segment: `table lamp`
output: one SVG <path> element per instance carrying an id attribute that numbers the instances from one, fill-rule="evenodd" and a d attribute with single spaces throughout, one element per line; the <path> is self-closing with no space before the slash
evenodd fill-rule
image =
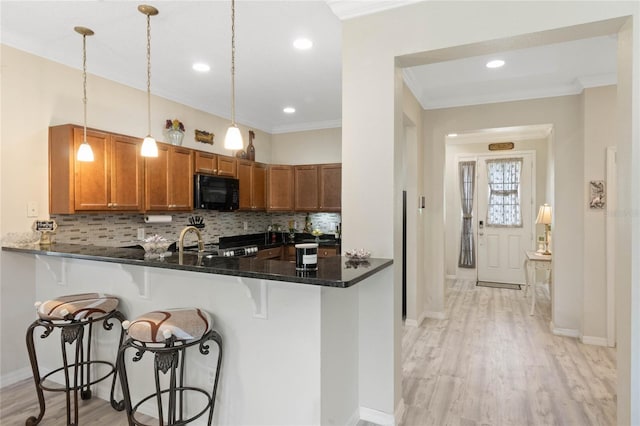
<path id="1" fill-rule="evenodd" d="M 545 224 L 545 250 L 543 254 L 550 255 L 551 253 L 549 249 L 550 237 L 551 226 L 552 218 L 552 207 L 545 203 L 544 205 L 540 206 L 538 214 L 536 220 L 536 224 Z"/>

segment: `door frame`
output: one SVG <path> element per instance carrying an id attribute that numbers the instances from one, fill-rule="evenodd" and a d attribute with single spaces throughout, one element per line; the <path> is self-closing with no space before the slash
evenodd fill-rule
<path id="1" fill-rule="evenodd" d="M 517 150 L 501 153 L 495 153 L 459 154 L 455 156 L 455 170 L 456 182 L 455 189 L 457 193 L 455 204 L 456 211 L 456 215 L 460 216 L 461 205 L 460 201 L 458 165 L 460 161 L 476 161 L 476 172 L 474 190 L 473 210 L 474 220 L 474 239 L 476 259 L 476 267 L 472 269 L 462 268 L 458 267 L 456 262 L 456 274 L 458 278 L 478 280 L 478 222 L 479 218 L 478 211 L 478 197 L 479 161 L 489 158 L 506 158 L 516 156 L 531 155 L 531 216 L 532 218 L 529 231 L 530 233 L 530 245 L 529 249 L 535 249 L 536 235 L 534 218 L 537 212 L 535 208 L 536 204 L 537 184 L 537 159 L 536 150 Z M 458 216 L 456 227 L 456 238 L 460 239 L 461 226 L 460 221 Z M 460 247 L 459 242 L 457 243 L 456 259 L 459 254 Z"/>

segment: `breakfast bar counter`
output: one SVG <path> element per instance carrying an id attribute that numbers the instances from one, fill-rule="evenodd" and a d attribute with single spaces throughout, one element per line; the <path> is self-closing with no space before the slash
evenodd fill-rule
<path id="1" fill-rule="evenodd" d="M 342 256 L 318 259 L 318 272 L 298 274 L 294 262 L 243 257 L 232 258 L 199 256 L 194 253 L 172 254 L 162 259 L 149 259 L 141 249 L 55 243 L 49 246 L 21 248 L 2 247 L 3 287 L 18 286 L 32 288 L 33 300 L 23 301 L 15 308 L 23 311 L 33 309 L 33 302 L 48 300 L 62 295 L 95 292 L 115 295 L 120 301 L 119 309 L 129 320 L 150 311 L 174 308 L 197 307 L 207 311 L 225 346 L 213 425 L 301 425 L 356 424 L 364 413 L 374 413 L 381 423 L 392 423 L 394 407 L 389 405 L 393 389 L 394 343 L 394 301 L 396 291 L 392 259 L 370 259 L 366 262 L 353 262 Z M 43 370 L 58 365 L 59 350 L 55 339 L 38 339 L 39 359 Z M 193 367 L 185 373 L 195 386 L 207 388 L 213 367 L 194 359 Z M 93 349 L 99 358 L 113 356 L 115 334 L 94 330 L 98 342 Z M 154 383 L 150 376 L 132 376 L 132 398 L 139 398 Z M 93 389 L 98 397 L 108 400 L 109 386 L 104 380 Z"/>
<path id="2" fill-rule="evenodd" d="M 176 252 L 162 258 L 148 258 L 143 249 L 110 247 L 89 245 L 57 243 L 51 245 L 23 248 L 3 247 L 3 250 L 51 256 L 160 268 L 261 279 L 343 288 L 349 287 L 391 265 L 393 261 L 389 259 L 368 259 L 364 261 L 356 261 L 339 256 L 318 259 L 318 270 L 314 272 L 304 272 L 296 271 L 295 262 L 278 260 L 258 259 L 254 257 L 242 257 L 202 256 L 190 251 L 180 255 Z"/>

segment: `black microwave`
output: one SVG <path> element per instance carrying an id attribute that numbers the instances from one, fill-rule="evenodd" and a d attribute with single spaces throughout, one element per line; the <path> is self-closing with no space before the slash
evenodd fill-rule
<path id="1" fill-rule="evenodd" d="M 199 174 L 194 174 L 194 208 L 225 211 L 237 210 L 239 207 L 239 179 Z"/>

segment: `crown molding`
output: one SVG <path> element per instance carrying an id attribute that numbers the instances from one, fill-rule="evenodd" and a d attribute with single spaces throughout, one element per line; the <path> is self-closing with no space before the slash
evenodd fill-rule
<path id="1" fill-rule="evenodd" d="M 276 126 L 271 129 L 271 134 L 279 134 L 296 132 L 301 131 L 321 130 L 325 129 L 338 128 L 342 126 L 342 122 L 340 118 L 336 120 L 330 120 L 318 122 L 301 123 L 292 125 L 288 125 Z"/>

